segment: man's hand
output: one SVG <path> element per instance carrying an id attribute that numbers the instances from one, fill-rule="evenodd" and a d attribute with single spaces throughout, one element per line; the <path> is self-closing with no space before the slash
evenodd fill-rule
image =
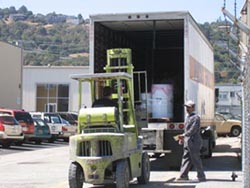
<path id="1" fill-rule="evenodd" d="M 179 136 L 178 134 L 178 141 L 179 145 L 183 145 L 184 141 L 184 134 L 180 134 Z"/>

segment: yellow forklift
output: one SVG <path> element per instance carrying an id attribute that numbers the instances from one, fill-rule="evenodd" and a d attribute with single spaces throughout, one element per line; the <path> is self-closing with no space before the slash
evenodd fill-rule
<path id="1" fill-rule="evenodd" d="M 85 74 L 73 75 L 70 77 L 79 82 L 79 107 L 80 109 L 78 119 L 78 134 L 70 137 L 70 155 L 71 163 L 69 169 L 69 175 L 68 179 L 70 188 L 82 188 L 84 183 L 88 183 L 98 185 L 115 184 L 117 188 L 129 188 L 129 182 L 136 177 L 139 184 L 144 184 L 148 183 L 150 176 L 150 163 L 148 153 L 143 151 L 143 142 L 142 138 L 138 133 L 138 127 L 135 115 L 134 102 L 133 77 L 133 67 L 131 63 L 131 49 L 111 49 L 107 51 L 107 64 L 104 73 Z M 104 87 L 108 87 L 112 88 L 111 99 L 117 104 L 114 106 L 102 106 L 85 108 L 80 108 L 82 101 L 81 92 L 82 94 L 82 85 L 86 82 L 90 84 L 92 101 L 100 99 Z"/>

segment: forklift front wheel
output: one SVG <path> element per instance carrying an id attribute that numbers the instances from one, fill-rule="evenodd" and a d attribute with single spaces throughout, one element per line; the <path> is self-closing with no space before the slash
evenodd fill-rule
<path id="1" fill-rule="evenodd" d="M 78 163 L 74 162 L 72 162 L 69 169 L 69 178 L 68 176 L 69 186 L 71 188 L 81 188 L 83 187 L 84 179 L 84 175 L 83 171 L 81 167 Z"/>
<path id="2" fill-rule="evenodd" d="M 142 155 L 141 168 L 141 176 L 139 177 L 137 177 L 138 183 L 141 184 L 145 184 L 149 182 L 150 174 L 150 162 L 149 157 L 147 153 L 148 152 L 144 152 Z"/>
<path id="3" fill-rule="evenodd" d="M 127 160 L 122 160 L 117 163 L 116 170 L 116 188 L 129 188 L 129 183 L 130 179 L 129 168 Z"/>

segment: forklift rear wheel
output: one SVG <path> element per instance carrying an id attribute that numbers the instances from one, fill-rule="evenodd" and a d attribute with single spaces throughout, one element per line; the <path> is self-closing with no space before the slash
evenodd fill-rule
<path id="1" fill-rule="evenodd" d="M 129 179 L 130 181 L 129 172 L 129 168 L 127 160 L 121 160 L 123 161 L 119 161 L 116 167 L 116 188 L 129 188 Z"/>
<path id="2" fill-rule="evenodd" d="M 150 163 L 148 154 L 145 151 L 142 155 L 141 168 L 142 166 L 141 171 L 141 176 L 139 177 L 137 177 L 138 183 L 141 184 L 145 184 L 149 182 L 150 174 Z"/>
<path id="3" fill-rule="evenodd" d="M 84 175 L 83 171 L 81 167 L 78 163 L 74 162 L 72 162 L 69 169 L 69 187 L 72 188 L 81 188 L 83 187 L 84 179 Z"/>

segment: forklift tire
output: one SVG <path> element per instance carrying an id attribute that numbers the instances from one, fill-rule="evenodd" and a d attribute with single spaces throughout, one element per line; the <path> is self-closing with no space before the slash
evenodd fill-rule
<path id="1" fill-rule="evenodd" d="M 69 171 L 69 175 L 68 179 L 69 183 L 69 188 L 81 188 L 83 187 L 84 179 L 84 175 L 83 171 L 81 167 L 78 163 L 74 162 L 73 161 L 70 165 Z"/>
<path id="2" fill-rule="evenodd" d="M 117 163 L 116 170 L 116 188 L 129 188 L 129 184 L 130 178 L 129 168 L 127 160 L 122 160 Z"/>
<path id="3" fill-rule="evenodd" d="M 141 176 L 139 177 L 137 177 L 138 183 L 141 184 L 147 184 L 149 182 L 150 174 L 150 164 L 149 157 L 147 153 L 148 152 L 144 152 L 142 155 L 141 168 L 142 166 L 141 171 Z"/>

